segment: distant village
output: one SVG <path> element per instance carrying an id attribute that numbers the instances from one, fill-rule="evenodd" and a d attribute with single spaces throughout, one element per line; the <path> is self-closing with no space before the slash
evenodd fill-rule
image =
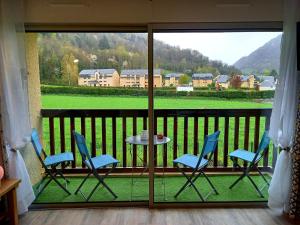
<path id="1" fill-rule="evenodd" d="M 251 75 L 236 75 L 232 76 L 226 75 L 219 75 L 214 77 L 212 73 L 196 73 L 192 74 L 191 81 L 187 84 L 182 84 L 180 81 L 180 77 L 185 75 L 182 73 L 170 73 L 162 76 L 162 69 L 154 69 L 154 87 L 177 87 L 178 90 L 191 90 L 194 88 L 204 88 L 209 87 L 218 90 L 224 90 L 230 88 L 238 88 L 253 89 L 261 91 L 268 90 L 275 90 L 276 80 L 273 76 Z M 144 88 L 148 87 L 148 69 L 134 69 L 122 70 L 120 74 L 114 69 L 86 69 L 79 72 L 78 85 L 83 86 L 106 87 L 133 87 Z"/>

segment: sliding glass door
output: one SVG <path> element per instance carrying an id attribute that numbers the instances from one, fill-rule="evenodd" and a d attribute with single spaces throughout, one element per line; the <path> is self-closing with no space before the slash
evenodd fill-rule
<path id="1" fill-rule="evenodd" d="M 273 98 L 278 78 L 280 51 L 281 32 L 267 31 L 227 32 L 209 31 L 185 31 L 181 32 L 163 29 L 154 31 L 153 57 L 154 119 L 153 123 L 154 137 L 153 161 L 154 171 L 154 203 L 190 203 L 194 204 L 206 202 L 266 202 L 268 197 L 266 182 L 258 175 L 253 176 L 254 183 L 262 189 L 263 197 L 258 194 L 250 180 L 244 179 L 231 188 L 230 187 L 240 176 L 240 171 L 230 155 L 235 149 L 242 149 L 252 152 L 256 151 L 264 132 L 269 126 Z M 268 180 L 272 177 L 268 172 L 276 158 L 273 154 L 274 146 L 270 143 L 268 149 L 264 154 L 258 165 Z M 243 167 L 247 164 L 239 161 Z"/>

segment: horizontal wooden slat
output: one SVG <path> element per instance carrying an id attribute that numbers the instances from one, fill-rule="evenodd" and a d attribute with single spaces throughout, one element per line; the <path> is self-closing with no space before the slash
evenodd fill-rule
<path id="1" fill-rule="evenodd" d="M 138 167 L 130 168 L 132 167 L 122 168 L 118 167 L 114 169 L 114 173 L 139 173 L 143 172 L 145 168 L 143 167 Z M 229 173 L 236 172 L 240 172 L 242 171 L 238 168 L 233 169 L 232 167 L 226 167 L 228 168 L 220 167 L 209 167 L 205 169 L 205 172 L 231 172 Z M 170 173 L 170 172 L 174 173 L 178 173 L 178 169 L 173 167 L 168 167 L 162 168 L 164 167 L 158 167 L 153 171 L 161 173 Z M 74 174 L 87 173 L 89 169 L 85 168 L 86 169 L 79 168 L 69 169 L 69 168 L 64 170 L 64 173 L 70 174 Z M 272 172 L 272 168 L 270 167 L 257 167 L 263 172 Z M 102 173 L 106 172 L 110 169 L 100 169 L 99 172 Z M 181 168 L 185 171 L 188 172 L 192 172 L 192 170 L 188 168 Z"/>

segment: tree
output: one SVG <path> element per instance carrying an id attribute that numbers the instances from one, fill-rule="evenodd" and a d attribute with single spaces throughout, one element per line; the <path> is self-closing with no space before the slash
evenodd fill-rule
<path id="1" fill-rule="evenodd" d="M 220 75 L 220 73 L 218 69 L 214 67 L 210 66 L 201 66 L 203 67 L 198 67 L 196 71 L 198 73 L 210 73 L 214 75 L 215 76 Z"/>
<path id="2" fill-rule="evenodd" d="M 208 88 L 211 89 L 215 89 L 216 87 L 216 82 L 214 81 L 210 84 L 208 84 Z"/>
<path id="3" fill-rule="evenodd" d="M 105 36 L 101 39 L 100 40 L 98 46 L 101 50 L 108 49 L 110 48 L 109 42 L 106 36 Z"/>
<path id="4" fill-rule="evenodd" d="M 276 70 L 273 69 L 270 73 L 269 75 L 275 77 L 273 78 L 278 79 L 279 75 Z"/>
<path id="5" fill-rule="evenodd" d="M 62 83 L 67 84 L 70 86 L 73 85 L 77 85 L 78 81 L 78 67 L 73 54 L 71 53 L 65 53 L 63 57 L 61 63 L 61 75 L 62 73 L 61 81 Z"/>
<path id="6" fill-rule="evenodd" d="M 236 75 L 232 77 L 231 80 L 231 85 L 232 87 L 237 89 L 241 87 L 242 81 L 240 76 L 238 75 Z"/>
<path id="7" fill-rule="evenodd" d="M 264 69 L 263 72 L 264 77 L 265 76 L 269 76 L 271 72 L 269 69 Z"/>
<path id="8" fill-rule="evenodd" d="M 179 82 L 178 80 L 179 84 L 184 85 L 185 84 L 189 84 L 190 80 L 190 77 L 187 75 L 185 74 L 179 77 Z"/>

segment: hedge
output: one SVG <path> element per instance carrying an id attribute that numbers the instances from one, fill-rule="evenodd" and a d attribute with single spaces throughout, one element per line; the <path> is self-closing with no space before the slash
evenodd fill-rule
<path id="1" fill-rule="evenodd" d="M 211 90 L 196 90 L 192 92 L 178 92 L 174 89 L 158 88 L 154 88 L 154 96 L 183 96 L 206 97 L 222 98 L 231 99 L 238 99 L 236 98 L 245 99 L 270 99 L 274 97 L 274 90 L 267 91 L 245 90 L 225 90 L 221 91 Z M 121 96 L 119 95 L 136 96 L 147 96 L 148 94 L 147 89 L 139 88 L 122 88 L 124 87 L 116 88 L 85 87 L 73 86 L 59 86 L 45 85 L 41 85 L 41 90 L 42 94 L 65 94 L 96 95 L 100 96 L 109 95 L 114 95 Z"/>

